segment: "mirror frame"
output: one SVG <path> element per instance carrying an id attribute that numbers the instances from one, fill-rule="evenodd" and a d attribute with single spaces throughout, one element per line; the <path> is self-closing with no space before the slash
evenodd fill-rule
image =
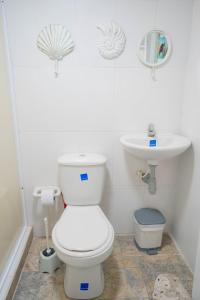
<path id="1" fill-rule="evenodd" d="M 172 52 L 172 44 L 171 40 L 169 36 L 165 31 L 156 29 L 154 29 L 149 31 L 143 36 L 138 45 L 137 54 L 138 58 L 142 64 L 150 68 L 156 68 L 161 66 L 165 64 L 170 57 Z M 140 54 L 140 47 L 141 43 L 145 37 L 145 36 L 149 34 L 151 32 L 156 32 L 163 33 L 163 35 L 165 35 L 168 45 L 168 50 L 166 55 L 164 59 L 158 63 L 154 64 L 146 62 L 143 60 Z"/>

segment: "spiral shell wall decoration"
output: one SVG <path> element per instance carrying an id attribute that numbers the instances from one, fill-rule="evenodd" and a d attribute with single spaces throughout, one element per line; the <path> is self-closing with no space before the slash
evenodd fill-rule
<path id="1" fill-rule="evenodd" d="M 47 26 L 42 30 L 38 36 L 37 41 L 37 46 L 40 51 L 47 55 L 50 59 L 55 61 L 55 75 L 57 78 L 58 74 L 58 62 L 71 52 L 73 51 L 74 47 L 74 43 L 68 30 L 64 26 L 56 24 L 52 24 L 48 26 Z"/>
<path id="2" fill-rule="evenodd" d="M 106 59 L 112 59 L 116 58 L 121 55 L 124 50 L 126 42 L 126 37 L 123 31 L 119 25 L 114 22 L 112 22 L 108 25 L 98 25 L 97 28 L 102 32 L 102 36 L 97 42 L 97 47 L 101 56 L 105 58 Z"/>

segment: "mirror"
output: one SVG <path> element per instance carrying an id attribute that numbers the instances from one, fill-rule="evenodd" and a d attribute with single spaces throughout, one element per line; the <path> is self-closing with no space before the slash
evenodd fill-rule
<path id="1" fill-rule="evenodd" d="M 158 30 L 153 30 L 149 32 L 142 38 L 142 39 L 139 45 L 138 56 L 141 62 L 146 66 L 154 68 L 160 66 L 166 62 L 170 55 L 171 51 L 171 44 L 170 40 L 168 36 L 165 32 Z"/>

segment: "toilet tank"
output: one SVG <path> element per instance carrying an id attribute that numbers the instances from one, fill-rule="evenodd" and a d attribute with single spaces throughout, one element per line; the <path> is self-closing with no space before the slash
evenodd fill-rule
<path id="1" fill-rule="evenodd" d="M 105 176 L 105 167 L 106 159 L 103 155 L 90 153 L 75 153 L 73 154 L 65 154 L 58 158 L 58 173 L 59 183 L 63 196 L 65 203 L 69 205 L 96 205 L 100 203 L 102 196 L 103 189 Z"/>

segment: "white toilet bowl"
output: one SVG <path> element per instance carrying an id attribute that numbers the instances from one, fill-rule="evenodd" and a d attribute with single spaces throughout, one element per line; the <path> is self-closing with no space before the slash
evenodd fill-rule
<path id="1" fill-rule="evenodd" d="M 111 254 L 114 240 L 114 233 L 112 225 L 110 224 L 100 207 L 95 205 L 96 206 L 68 206 L 55 226 L 52 233 L 52 237 L 56 252 L 58 256 L 66 265 L 66 271 L 64 285 L 66 294 L 70 297 L 80 299 L 88 299 L 96 297 L 102 293 L 104 286 L 104 278 L 101 263 Z"/>
<path id="2" fill-rule="evenodd" d="M 58 159 L 59 171 L 59 181 L 64 200 L 67 205 L 62 215 L 54 227 L 52 234 L 53 241 L 57 255 L 66 265 L 66 269 L 64 283 L 65 292 L 70 298 L 81 299 L 89 299 L 97 297 L 103 292 L 104 286 L 104 277 L 102 267 L 102 262 L 111 254 L 114 240 L 114 231 L 112 226 L 99 206 L 102 197 L 105 175 L 105 169 L 106 159 L 103 155 L 91 153 L 87 154 L 79 153 L 73 154 L 66 154 Z"/>

